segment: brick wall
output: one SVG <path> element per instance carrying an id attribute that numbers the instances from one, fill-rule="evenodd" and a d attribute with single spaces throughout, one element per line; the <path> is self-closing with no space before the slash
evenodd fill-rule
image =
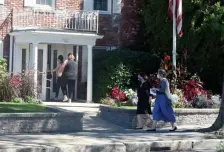
<path id="1" fill-rule="evenodd" d="M 5 58 L 8 58 L 9 52 L 10 43 L 10 39 L 8 33 L 10 32 L 11 28 L 11 20 L 10 15 L 7 19 L 7 17 L 10 13 L 11 9 L 15 9 L 19 10 L 19 9 L 23 10 L 24 8 L 24 0 L 5 0 L 5 2 L 4 7 L 2 7 L 0 8 L 2 11 L 1 10 L 0 21 L 0 35 L 1 33 L 0 39 L 4 41 L 3 54 Z M 56 9 L 66 9 L 71 11 L 83 9 L 83 5 L 82 0 L 56 0 Z M 29 22 L 29 20 L 26 21 Z M 49 20 L 50 22 L 50 17 Z M 3 10 L 4 9 L 6 10 Z"/>
<path id="2" fill-rule="evenodd" d="M 111 46 L 118 45 L 119 43 L 119 25 L 114 25 L 116 24 L 120 24 L 116 22 L 120 22 L 118 21 L 114 21 L 114 16 L 117 14 L 111 15 L 105 15 L 101 14 L 99 18 L 99 33 L 100 35 L 104 35 L 104 38 L 99 40 L 97 40 L 96 45 L 99 46 Z"/>
<path id="3" fill-rule="evenodd" d="M 140 4 L 139 0 L 122 0 L 121 14 L 105 15 L 107 14 L 100 14 L 99 21 L 99 33 L 100 35 L 104 35 L 104 38 L 100 40 L 97 40 L 96 45 L 99 46 L 117 46 L 115 45 L 130 46 L 135 45 L 139 39 L 139 35 L 138 35 L 140 27 L 139 14 L 138 15 L 139 11 Z M 11 23 L 9 18 L 8 20 L 9 22 L 5 21 L 6 17 L 5 19 L 2 14 L 0 17 L 0 29 L 1 39 L 4 40 L 4 56 L 8 58 L 9 48 L 9 38 L 8 34 L 11 29 Z M 71 10 L 71 11 L 83 9 L 83 0 L 56 0 L 56 9 L 64 9 Z M 4 5 L 7 9 L 7 11 L 2 11 L 5 12 L 5 17 L 7 16 L 12 8 L 20 9 L 24 9 L 24 1 L 22 0 L 5 0 L 5 5 Z M 49 19 L 50 21 L 50 16 Z"/>
<path id="4" fill-rule="evenodd" d="M 140 24 L 140 17 L 139 13 L 140 9 L 140 5 L 141 1 L 139 0 L 122 0 L 121 13 L 120 21 L 121 20 L 120 24 L 121 28 L 120 37 L 121 45 L 129 47 L 129 46 L 133 46 L 137 44 L 139 40 L 141 41 L 140 37 L 139 36 L 139 32 L 141 27 Z"/>
<path id="5" fill-rule="evenodd" d="M 110 46 L 120 45 L 126 47 L 132 47 L 132 48 L 143 44 L 140 44 L 143 42 L 141 38 L 142 38 L 140 34 L 141 26 L 139 10 L 140 12 L 140 1 L 138 0 L 122 0 L 121 5 L 121 12 L 120 14 L 106 15 L 100 15 L 99 33 L 105 37 L 101 40 L 97 40 L 97 46 L 104 45 Z"/>

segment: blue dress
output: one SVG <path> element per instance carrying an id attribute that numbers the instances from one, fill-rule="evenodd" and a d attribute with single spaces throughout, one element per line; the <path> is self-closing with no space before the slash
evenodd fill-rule
<path id="1" fill-rule="evenodd" d="M 172 107 L 172 103 L 170 98 L 170 94 L 169 83 L 167 79 L 163 79 L 160 83 L 159 87 L 159 91 L 157 91 L 157 94 L 153 111 L 153 120 L 160 121 L 169 122 L 173 123 L 176 122 L 174 111 Z"/>

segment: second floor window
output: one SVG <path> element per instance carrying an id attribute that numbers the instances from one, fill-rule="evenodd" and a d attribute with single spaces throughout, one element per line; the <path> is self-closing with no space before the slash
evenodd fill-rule
<path id="1" fill-rule="evenodd" d="M 41 5 L 45 5 L 52 6 L 53 2 L 52 4 L 52 0 L 36 0 L 36 4 Z"/>
<path id="2" fill-rule="evenodd" d="M 108 11 L 108 0 L 94 0 L 94 10 L 107 11 Z"/>

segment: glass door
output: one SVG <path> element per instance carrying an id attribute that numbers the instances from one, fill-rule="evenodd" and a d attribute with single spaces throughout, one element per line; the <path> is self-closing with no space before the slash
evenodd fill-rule
<path id="1" fill-rule="evenodd" d="M 48 99 L 46 99 L 47 89 L 47 82 L 46 84 L 47 77 L 46 79 L 47 75 L 47 53 L 48 55 L 47 50 L 47 44 L 39 44 L 38 47 L 38 66 L 37 64 L 38 72 L 38 84 L 40 91 L 40 96 L 39 98 L 45 101 Z"/>

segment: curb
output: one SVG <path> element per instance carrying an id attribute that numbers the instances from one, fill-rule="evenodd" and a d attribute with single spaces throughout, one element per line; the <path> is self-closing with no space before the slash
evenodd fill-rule
<path id="1" fill-rule="evenodd" d="M 222 143 L 224 143 L 224 139 L 210 139 L 206 140 L 190 140 L 170 141 L 166 141 L 144 142 L 128 142 L 118 143 L 114 142 L 103 144 L 76 144 L 67 146 L 61 145 L 56 146 L 58 147 L 50 146 L 45 146 L 33 147 L 13 148 L 9 148 L 9 149 L 2 147 L 0 147 L 0 152 L 53 152 L 139 152 L 160 151 L 212 151 L 216 151 L 218 146 Z"/>

